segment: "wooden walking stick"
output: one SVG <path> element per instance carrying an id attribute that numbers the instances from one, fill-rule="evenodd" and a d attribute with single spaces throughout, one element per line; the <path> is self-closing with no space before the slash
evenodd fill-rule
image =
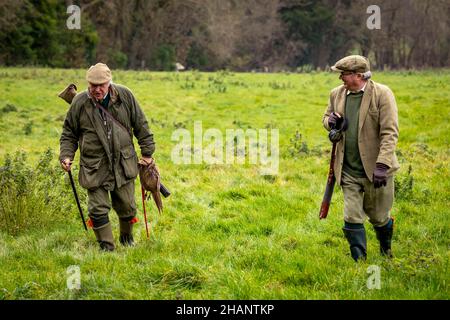
<path id="1" fill-rule="evenodd" d="M 143 204 L 143 208 L 145 224 L 146 229 L 147 239 L 149 239 L 149 234 L 147 218 L 146 212 L 145 199 L 145 190 L 143 186 L 141 185 L 142 200 Z"/>

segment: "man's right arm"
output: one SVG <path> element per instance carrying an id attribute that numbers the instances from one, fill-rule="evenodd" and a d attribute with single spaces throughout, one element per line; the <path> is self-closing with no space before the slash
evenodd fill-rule
<path id="1" fill-rule="evenodd" d="M 72 104 L 66 116 L 63 126 L 63 130 L 60 139 L 60 154 L 59 159 L 62 164 L 63 169 L 67 171 L 70 169 L 70 165 L 74 158 L 76 150 L 78 149 L 79 131 L 79 122 L 77 118 L 75 110 L 75 106 Z"/>

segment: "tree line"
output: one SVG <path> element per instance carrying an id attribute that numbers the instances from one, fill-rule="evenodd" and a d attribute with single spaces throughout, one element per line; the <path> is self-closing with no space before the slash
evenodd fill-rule
<path id="1" fill-rule="evenodd" d="M 327 0 L 112 0 L 107 1 L 91 0 L 70 1 L 54 0 L 0 0 L 0 65 L 33 65 L 68 68 L 85 67 L 97 61 L 105 62 L 114 68 L 132 69 L 173 70 L 176 61 L 190 69 L 207 70 L 229 69 L 239 71 L 261 70 L 265 71 L 325 69 L 342 56 L 353 53 L 368 56 L 375 69 L 422 68 L 450 67 L 450 6 L 448 0 L 378 0 L 376 5 L 380 8 L 379 29 L 368 28 L 368 19 L 375 18 L 367 9 L 373 1 Z M 74 4 L 80 8 L 80 29 L 69 29 L 66 24 L 68 18 L 67 7 Z"/>

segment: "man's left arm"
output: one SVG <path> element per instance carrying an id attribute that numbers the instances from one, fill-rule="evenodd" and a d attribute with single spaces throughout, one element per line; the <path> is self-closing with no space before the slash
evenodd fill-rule
<path id="1" fill-rule="evenodd" d="M 141 154 L 143 158 L 151 158 L 155 150 L 155 143 L 153 138 L 153 134 L 150 129 L 145 115 L 134 96 L 130 92 L 131 114 L 131 124 L 133 128 L 133 134 L 137 139 L 141 150 Z"/>
<path id="2" fill-rule="evenodd" d="M 381 163 L 386 165 L 390 168 L 393 166 L 393 162 L 395 150 L 397 143 L 399 134 L 398 123 L 398 115 L 397 106 L 393 92 L 388 88 L 384 88 L 380 98 L 379 107 L 379 121 L 380 129 L 379 133 L 380 141 L 380 148 L 377 160 L 377 163 Z"/>

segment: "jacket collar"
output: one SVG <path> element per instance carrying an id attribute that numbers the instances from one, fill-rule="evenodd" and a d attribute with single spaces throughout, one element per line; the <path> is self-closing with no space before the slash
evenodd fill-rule
<path id="1" fill-rule="evenodd" d="M 111 103 L 114 104 L 118 101 L 120 100 L 119 92 L 118 91 L 115 85 L 112 83 L 109 88 L 110 98 L 111 99 Z"/>
<path id="2" fill-rule="evenodd" d="M 361 103 L 360 107 L 359 122 L 359 130 L 361 130 L 367 115 L 370 105 L 372 98 L 374 86 L 372 80 L 368 80 L 364 88 L 364 92 Z M 347 91 L 342 84 L 337 93 L 337 106 L 336 111 L 341 114 L 345 114 L 345 108 L 347 93 Z"/>
<path id="3" fill-rule="evenodd" d="M 363 125 L 367 115 L 370 105 L 373 93 L 373 81 L 369 80 L 366 85 L 365 91 L 361 102 L 359 118 L 359 131 L 360 131 Z"/>

